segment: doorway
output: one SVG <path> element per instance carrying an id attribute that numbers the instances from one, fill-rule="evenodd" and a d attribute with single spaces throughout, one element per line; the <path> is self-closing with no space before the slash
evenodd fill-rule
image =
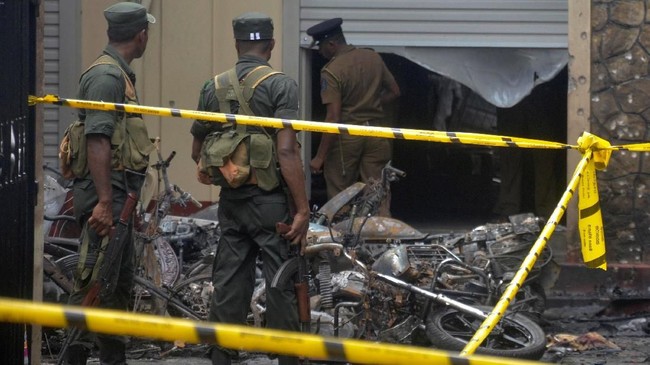
<path id="1" fill-rule="evenodd" d="M 468 224 L 483 223 L 491 219 L 493 208 L 498 198 L 500 183 L 500 169 L 498 148 L 475 146 L 460 146 L 443 143 L 417 141 L 393 140 L 393 154 L 392 165 L 406 172 L 406 177 L 392 185 L 391 214 L 396 218 L 417 226 L 428 226 L 458 222 Z M 382 58 L 394 76 L 401 89 L 402 96 L 386 109 L 387 119 L 384 126 L 428 130 L 441 130 L 476 133 L 497 134 L 497 108 L 467 87 L 421 66 L 401 56 L 381 53 Z M 320 100 L 320 70 L 327 61 L 316 52 L 311 51 L 312 121 L 323 121 L 326 111 Z M 321 175 L 312 175 L 312 192 L 311 203 L 320 206 L 326 201 L 325 184 Z M 320 142 L 320 134 L 312 133 L 312 158 Z M 529 169 L 524 172 L 524 187 L 533 185 Z M 561 83 L 554 83 L 558 94 L 566 96 L 566 83 L 563 91 Z M 524 199 L 522 210 L 530 210 L 530 200 Z M 566 131 L 566 117 L 561 128 Z"/>

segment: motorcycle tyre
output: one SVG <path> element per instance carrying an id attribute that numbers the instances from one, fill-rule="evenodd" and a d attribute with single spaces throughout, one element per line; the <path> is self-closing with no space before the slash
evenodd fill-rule
<path id="1" fill-rule="evenodd" d="M 68 278 L 72 283 L 75 270 L 77 269 L 79 258 L 79 254 L 72 254 L 58 259 L 55 263 Z M 183 281 L 175 286 L 174 289 L 180 291 L 185 286 L 190 284 L 195 281 L 205 280 L 205 275 L 200 275 Z M 167 303 L 167 311 L 172 312 L 175 316 L 188 318 L 181 309 L 176 309 L 174 303 Z M 133 289 L 135 292 L 137 286 L 141 287 L 141 290 L 146 290 L 147 286 L 140 283 L 135 278 Z M 95 254 L 88 257 L 90 263 L 94 263 L 96 260 Z M 189 317 L 191 319 L 207 319 L 207 315 L 203 318 L 197 314 L 196 318 Z M 131 308 L 129 309 L 139 313 L 140 310 L 136 308 Z M 140 280 L 150 282 L 146 279 L 139 277 Z M 149 285 L 155 285 L 151 281 Z M 210 275 L 207 279 L 211 281 Z M 158 289 L 164 292 L 164 289 Z M 164 300 L 164 297 L 159 297 L 163 300 Z"/>
<path id="2" fill-rule="evenodd" d="M 509 313 L 501 320 L 499 325 L 508 328 L 514 328 L 529 338 L 529 342 L 522 348 L 504 349 L 506 348 L 490 348 L 483 346 L 487 341 L 494 340 L 494 335 L 489 335 L 482 345 L 476 349 L 476 353 L 485 355 L 501 357 L 535 360 L 539 360 L 544 354 L 546 350 L 546 339 L 544 331 L 539 325 L 529 318 L 523 315 L 515 313 Z M 440 307 L 432 310 L 426 320 L 426 333 L 429 340 L 434 347 L 446 350 L 455 351 L 460 351 L 465 348 L 469 340 L 474 334 L 475 330 L 472 328 L 467 330 L 466 335 L 461 338 L 455 337 L 452 333 L 458 334 L 459 330 L 448 331 L 443 325 L 444 321 L 450 319 L 462 318 L 473 322 L 481 321 L 475 324 L 476 329 L 484 319 L 470 317 L 457 309 L 449 307 Z M 483 306 L 476 306 L 485 312 L 489 312 L 492 308 Z"/>

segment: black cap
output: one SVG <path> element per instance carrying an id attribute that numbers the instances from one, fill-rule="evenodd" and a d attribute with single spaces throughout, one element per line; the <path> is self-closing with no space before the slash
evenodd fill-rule
<path id="1" fill-rule="evenodd" d="M 313 37 L 313 40 L 311 46 L 312 47 L 317 44 L 334 36 L 343 33 L 341 26 L 342 22 L 343 22 L 342 18 L 335 18 L 326 20 L 311 27 L 307 30 L 307 34 Z"/>
<path id="2" fill-rule="evenodd" d="M 120 2 L 104 10 L 104 15 L 110 28 L 121 28 L 123 29 L 140 27 L 144 28 L 147 23 L 155 23 L 156 21 L 155 17 L 148 13 L 146 8 L 138 3 L 128 2 Z"/>
<path id="3" fill-rule="evenodd" d="M 250 41 L 272 39 L 273 37 L 273 32 L 274 28 L 272 19 L 267 15 L 259 12 L 247 12 L 233 19 L 232 24 L 233 26 L 234 38 L 238 40 L 246 40 Z"/>

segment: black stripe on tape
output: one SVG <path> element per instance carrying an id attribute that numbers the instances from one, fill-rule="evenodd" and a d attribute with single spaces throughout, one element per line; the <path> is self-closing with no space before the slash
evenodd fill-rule
<path id="1" fill-rule="evenodd" d="M 348 128 L 344 126 L 339 126 L 338 129 L 339 129 L 339 133 L 341 134 L 350 135 Z"/>
<path id="2" fill-rule="evenodd" d="M 226 114 L 225 117 L 227 122 L 232 123 L 234 124 L 236 121 L 236 116 L 232 114 Z"/>
<path id="3" fill-rule="evenodd" d="M 393 132 L 395 138 L 398 139 L 404 139 L 404 135 L 401 129 L 396 128 L 392 128 L 392 132 Z"/>
<path id="4" fill-rule="evenodd" d="M 121 104 L 118 103 L 114 104 L 115 105 L 115 109 L 119 111 L 125 111 L 125 104 Z"/>
<path id="5" fill-rule="evenodd" d="M 324 340 L 325 347 L 328 357 L 328 359 L 338 361 L 343 361 L 347 362 L 347 358 L 345 352 L 344 346 L 341 342 L 329 340 Z"/>
<path id="6" fill-rule="evenodd" d="M 600 207 L 599 202 L 598 200 L 596 203 L 589 207 L 580 210 L 579 217 L 581 219 L 586 218 L 592 216 L 600 211 Z"/>
<path id="7" fill-rule="evenodd" d="M 216 334 L 216 329 L 212 326 L 208 326 L 196 325 L 197 336 L 198 336 L 202 344 L 203 343 L 214 343 L 218 344 L 218 340 Z"/>
<path id="8" fill-rule="evenodd" d="M 86 317 L 84 313 L 83 312 L 71 311 L 65 311 L 64 314 L 65 318 L 69 325 L 78 328 L 84 331 L 87 327 Z"/>
<path id="9" fill-rule="evenodd" d="M 449 356 L 450 364 L 455 365 L 468 365 L 470 364 L 470 360 L 467 358 L 465 357 Z"/>
<path id="10" fill-rule="evenodd" d="M 169 110 L 171 110 L 171 116 L 176 117 L 181 117 L 181 113 L 179 109 L 173 108 Z"/>
<path id="11" fill-rule="evenodd" d="M 446 134 L 448 138 L 449 138 L 452 143 L 461 144 L 463 144 L 462 143 L 458 137 L 457 137 L 456 133 L 452 132 L 447 132 Z"/>
<path id="12" fill-rule="evenodd" d="M 504 141 L 508 147 L 517 147 L 517 145 L 516 143 L 512 141 L 512 139 L 507 137 L 503 137 L 502 139 L 503 143 Z"/>
<path id="13" fill-rule="evenodd" d="M 590 268 L 597 268 L 603 265 L 606 261 L 606 255 L 601 255 L 601 256 L 593 260 L 586 262 L 585 263 L 586 266 Z"/>
<path id="14" fill-rule="evenodd" d="M 282 122 L 283 128 L 288 128 L 293 129 L 293 123 L 287 120 L 283 119 L 282 118 Z"/>

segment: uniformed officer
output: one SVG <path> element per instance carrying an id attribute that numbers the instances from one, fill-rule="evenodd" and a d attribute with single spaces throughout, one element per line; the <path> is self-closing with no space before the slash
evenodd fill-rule
<path id="1" fill-rule="evenodd" d="M 374 50 L 358 48 L 347 44 L 341 26 L 342 18 L 335 18 L 324 21 L 309 28 L 306 33 L 313 37 L 312 46 L 317 45 L 320 54 L 330 61 L 321 69 L 321 98 L 327 109 L 325 122 L 375 126 L 384 116 L 382 104 L 395 100 L 400 94 L 399 86 L 379 55 Z M 391 159 L 391 145 L 388 139 L 345 135 L 323 134 L 318 150 L 310 165 L 312 173 L 324 173 L 327 189 L 328 199 L 359 180 L 366 182 L 371 178 L 380 179 L 383 166 Z M 389 215 L 388 205 L 381 210 L 382 215 Z"/>
<path id="2" fill-rule="evenodd" d="M 250 166 L 250 175 L 243 184 L 234 188 L 226 184 L 221 187 L 218 215 L 222 232 L 214 261 L 213 276 L 214 293 L 211 300 L 209 320 L 224 323 L 245 324 L 254 287 L 256 258 L 261 254 L 266 285 L 266 325 L 271 328 L 300 331 L 294 288 L 271 288 L 271 282 L 278 269 L 288 258 L 290 244 L 305 246 L 309 215 L 302 164 L 295 132 L 292 128 L 277 129 L 248 126 L 245 132 L 271 135 L 276 146 L 270 152 L 276 154 L 280 173 L 274 163 L 267 168 Z M 245 13 L 232 21 L 238 60 L 233 71 L 227 71 L 206 82 L 200 93 L 198 110 L 290 119 L 298 119 L 298 98 L 297 83 L 287 76 L 271 69 L 269 63 L 274 45 L 272 19 L 263 13 Z M 205 142 L 223 135 L 212 134 L 224 130 L 230 135 L 243 132 L 234 125 L 225 126 L 196 120 L 190 130 L 193 136 L 192 157 L 199 166 L 199 181 L 207 182 L 213 181 L 199 163 L 203 160 L 202 146 Z M 217 346 L 210 351 L 213 364 L 230 364 L 233 353 Z M 284 236 L 276 233 L 276 222 L 286 222 L 292 227 Z M 279 356 L 279 364 L 297 364 L 297 358 Z M 262 158 L 250 143 L 250 160 Z M 289 196 L 295 204 L 295 214 L 291 217 L 288 201 Z M 280 185 L 274 184 L 272 173 L 279 174 Z M 239 95 L 241 89 L 249 90 Z"/>
<path id="3" fill-rule="evenodd" d="M 74 290 L 69 299 L 70 304 L 80 305 L 99 268 L 108 239 L 109 230 L 118 219 L 126 200 L 127 192 L 139 192 L 144 180 L 144 171 L 148 163 L 148 155 L 153 149 L 153 145 L 147 144 L 149 140 L 144 123 L 139 115 L 128 115 L 114 111 L 83 110 L 79 109 L 79 118 L 85 122 L 87 175 L 75 177 L 73 188 L 74 214 L 83 225 L 80 261 L 74 279 Z M 81 77 L 78 94 L 79 99 L 119 103 L 138 104 L 138 99 L 134 89 L 135 75 L 130 66 L 131 61 L 143 55 L 147 45 L 149 24 L 155 23 L 155 19 L 142 5 L 130 2 L 120 2 L 103 11 L 108 24 L 107 36 L 109 41 L 102 54 Z M 114 295 L 106 297 L 102 296 L 100 307 L 127 310 L 133 284 L 134 268 L 134 243 L 129 239 L 124 245 L 121 257 L 115 264 L 118 268 Z M 126 364 L 125 349 L 125 338 L 98 334 L 96 341 L 99 347 L 101 364 Z M 125 137 L 126 124 L 139 126 L 137 140 L 148 141 L 141 146 L 145 152 L 137 165 L 123 160 L 124 155 L 111 149 L 121 143 Z M 78 342 L 72 344 L 66 353 L 64 361 L 69 364 L 85 364 L 92 344 L 84 334 Z M 133 237 L 130 231 L 127 237 Z M 98 257 L 95 261 L 89 257 Z"/>

